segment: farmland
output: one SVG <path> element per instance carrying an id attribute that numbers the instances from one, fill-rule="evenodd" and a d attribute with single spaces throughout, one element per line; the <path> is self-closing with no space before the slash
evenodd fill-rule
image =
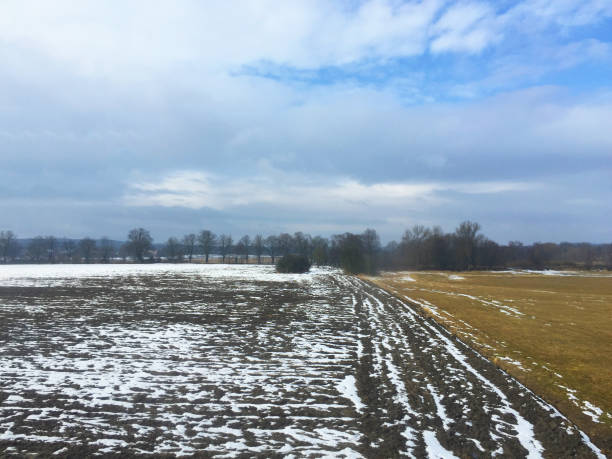
<path id="1" fill-rule="evenodd" d="M 484 457 L 495 455 L 518 457 L 603 457 L 586 436 L 556 410 L 420 312 L 420 308 L 359 279 L 332 270 L 316 269 L 305 275 L 277 275 L 271 266 L 217 265 L 64 265 L 0 267 L 0 455 L 19 457 L 30 453 L 82 456 L 97 454 L 150 454 L 231 456 L 283 456 L 392 457 L 404 454 L 419 457 Z"/>
<path id="2" fill-rule="evenodd" d="M 556 406 L 584 429 L 610 452 L 612 445 L 612 274 L 604 272 L 507 271 L 454 273 L 434 272 L 411 272 L 389 273 L 371 280 L 415 305 L 420 305 L 424 311 L 460 338 Z"/>

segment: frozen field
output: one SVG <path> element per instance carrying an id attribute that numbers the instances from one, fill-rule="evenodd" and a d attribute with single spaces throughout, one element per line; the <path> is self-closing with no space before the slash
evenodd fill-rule
<path id="1" fill-rule="evenodd" d="M 32 453 L 79 456 L 116 453 L 230 456 L 285 456 L 390 457 L 402 455 L 418 457 L 595 457 L 601 455 L 584 434 L 523 387 L 406 304 L 375 287 L 332 270 L 314 270 L 308 275 L 278 275 L 268 266 L 212 265 L 70 265 L 62 266 L 0 266 L 0 456 L 21 456 Z"/>

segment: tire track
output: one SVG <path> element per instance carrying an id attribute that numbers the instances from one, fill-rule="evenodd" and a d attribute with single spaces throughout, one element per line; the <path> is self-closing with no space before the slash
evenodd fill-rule
<path id="1" fill-rule="evenodd" d="M 363 349 L 371 349 L 372 358 L 364 361 L 365 372 L 374 372 L 370 379 L 380 384 L 379 394 L 390 394 L 396 411 L 381 412 L 381 424 L 401 429 L 404 442 L 398 442 L 396 456 L 439 457 L 489 457 L 494 455 L 517 457 L 603 457 L 586 436 L 555 410 L 499 369 L 467 347 L 431 320 L 420 315 L 415 308 L 380 289 L 357 279 L 348 278 L 347 283 L 354 291 L 361 291 L 360 324 L 371 331 L 362 340 Z M 371 443 L 372 453 L 388 454 L 383 445 Z M 364 398 L 371 397 L 368 391 L 364 391 Z"/>

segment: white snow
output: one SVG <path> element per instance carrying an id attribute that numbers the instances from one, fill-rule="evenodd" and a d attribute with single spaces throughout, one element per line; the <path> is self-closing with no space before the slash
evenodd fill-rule
<path id="1" fill-rule="evenodd" d="M 439 442 L 434 431 L 425 430 L 423 433 L 423 440 L 425 441 L 428 457 L 431 459 L 454 459 L 458 456 L 453 455 L 450 451 L 446 450 Z"/>
<path id="2" fill-rule="evenodd" d="M 486 386 L 495 393 L 496 393 L 504 407 L 504 411 L 513 415 L 517 421 L 515 427 L 518 433 L 517 437 L 520 442 L 527 451 L 529 458 L 538 458 L 542 456 L 543 448 L 539 441 L 536 439 L 532 424 L 525 419 L 513 408 L 504 393 L 496 386 L 473 368 L 469 363 L 465 355 L 461 353 L 454 343 L 441 333 L 434 327 L 424 322 L 422 324 L 432 332 L 446 349 L 448 353 L 470 373 L 472 374 Z M 409 309 L 408 305 L 403 304 L 405 308 Z"/>
<path id="3" fill-rule="evenodd" d="M 47 286 L 74 285 L 83 279 L 151 275 L 182 275 L 208 278 L 212 281 L 223 281 L 229 279 L 250 281 L 283 282 L 291 281 L 300 282 L 313 282 L 321 275 L 336 271 L 328 268 L 312 267 L 309 273 L 301 274 L 286 274 L 276 273 L 274 265 L 257 265 L 201 264 L 197 263 L 171 264 L 157 263 L 155 264 L 65 264 L 43 265 L 0 265 L 0 286 Z"/>
<path id="4" fill-rule="evenodd" d="M 355 377 L 352 375 L 347 375 L 344 379 L 337 384 L 336 387 L 341 396 L 350 400 L 351 400 L 354 405 L 356 410 L 359 412 L 365 407 L 358 394 L 357 390 Z"/>
<path id="5" fill-rule="evenodd" d="M 452 421 L 447 415 L 441 399 L 437 392 L 431 384 L 427 384 L 427 388 L 433 399 L 435 403 L 438 416 L 442 421 L 444 428 L 447 432 Z"/>
<path id="6" fill-rule="evenodd" d="M 154 433 L 149 425 L 152 408 L 159 423 L 155 450 L 141 453 L 187 455 L 195 453 L 193 441 L 215 439 L 211 452 L 224 455 L 233 450 L 254 454 L 279 449 L 279 429 L 250 428 L 258 446 L 250 446 L 242 439 L 243 431 L 234 424 L 273 418 L 272 412 L 281 408 L 291 423 L 285 434 L 305 441 L 309 446 L 292 446 L 288 453 L 353 457 L 361 457 L 346 444 L 358 444 L 362 435 L 355 429 L 354 418 L 341 415 L 347 407 L 364 408 L 355 386 L 352 357 L 358 349 L 356 327 L 339 332 L 329 324 L 339 320 L 350 324 L 354 315 L 353 304 L 329 301 L 339 290 L 331 278 L 341 278 L 335 270 L 315 268 L 305 275 L 277 274 L 272 266 L 238 265 L 110 265 L 0 266 L 0 285 L 71 286 L 106 287 L 109 278 L 119 280 L 111 290 L 87 299 L 72 298 L 44 299 L 37 306 L 40 316 L 20 334 L 20 340 L 9 341 L 0 354 L 0 378 L 10 386 L 9 396 L 0 405 L 0 420 L 17 411 L 30 423 L 55 418 L 58 422 L 57 435 L 40 435 L 34 426 L 29 433 L 14 433 L 11 425 L 0 423 L 0 439 L 74 443 L 67 433 L 76 427 L 90 435 L 105 455 L 132 444 L 123 420 L 127 420 L 136 441 Z M 169 303 L 159 303 L 157 292 L 185 291 L 185 279 L 211 290 L 235 289 L 235 293 L 218 302 L 199 299 L 199 294 Z M 266 302 L 282 315 L 284 310 L 300 309 L 302 315 L 293 315 L 290 323 L 278 327 L 272 322 L 256 323 Z M 57 398 L 68 407 L 47 412 L 31 403 L 26 394 L 33 390 L 43 400 Z M 295 304 L 279 304 L 268 292 L 283 297 L 283 289 L 293 295 L 294 289 L 281 283 L 301 286 Z M 8 302 L 0 305 L 0 316 L 23 312 L 23 304 Z M 23 345 L 38 349 L 24 356 L 19 353 Z M 312 433 L 311 422 L 318 419 L 320 427 Z M 130 305 L 119 303 L 125 295 L 130 295 Z M 203 317 L 213 318 L 210 323 L 197 320 Z M 260 388 L 260 395 L 252 395 L 255 388 Z"/>
<path id="7" fill-rule="evenodd" d="M 603 413 L 602 409 L 594 405 L 588 401 L 584 400 L 582 403 L 585 408 L 583 411 L 587 416 L 591 417 L 594 422 L 598 423 L 602 422 L 599 419 Z"/>

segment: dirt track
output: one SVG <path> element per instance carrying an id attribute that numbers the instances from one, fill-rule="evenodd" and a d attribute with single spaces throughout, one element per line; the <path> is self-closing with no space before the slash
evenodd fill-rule
<path id="1" fill-rule="evenodd" d="M 35 453 L 80 456 L 92 454 L 180 454 L 204 456 L 307 456 L 390 457 L 409 455 L 420 457 L 491 457 L 595 457 L 584 436 L 550 407 L 411 307 L 379 289 L 333 272 L 318 271 L 302 277 L 274 275 L 268 267 L 233 267 L 231 276 L 206 271 L 206 266 L 182 271 L 142 273 L 0 284 L 0 457 Z"/>

